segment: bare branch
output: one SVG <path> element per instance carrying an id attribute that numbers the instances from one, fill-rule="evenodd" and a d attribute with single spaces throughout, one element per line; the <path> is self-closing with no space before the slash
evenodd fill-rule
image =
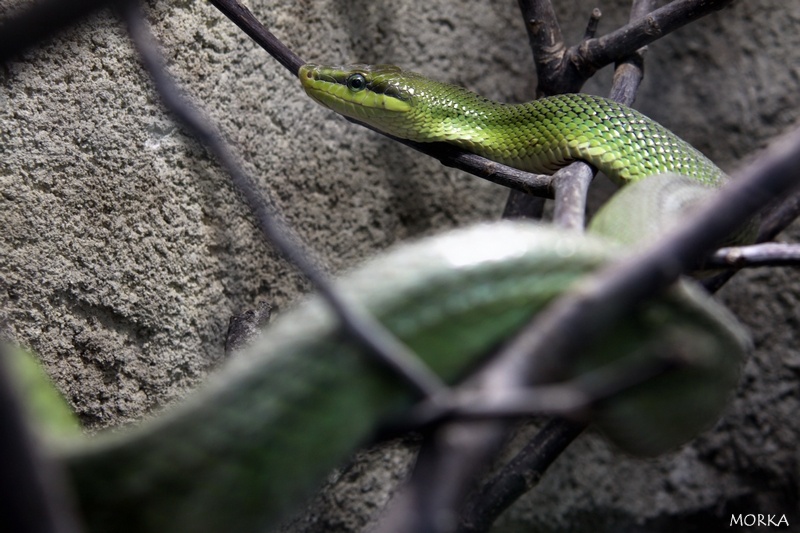
<path id="1" fill-rule="evenodd" d="M 546 90 L 550 85 L 551 79 L 559 77 L 566 49 L 562 33 L 550 0 L 519 0 L 520 8 L 528 35 L 538 79 L 537 97 L 553 94 L 559 94 L 567 91 L 555 91 L 551 92 Z"/>
<path id="2" fill-rule="evenodd" d="M 567 421 L 562 419 L 551 419 L 541 428 L 534 437 L 497 475 L 492 478 L 470 498 L 470 502 L 480 502 L 480 507 L 465 505 L 466 510 L 459 528 L 459 533 L 477 533 L 488 531 L 495 519 L 523 494 L 534 488 L 539 482 L 544 473 L 558 456 L 587 428 L 585 423 Z"/>
<path id="3" fill-rule="evenodd" d="M 288 47 L 264 27 L 246 7 L 234 0 L 209 0 L 210 3 L 216 7 L 256 42 L 293 74 L 297 77 L 299 69 L 305 62 Z"/>
<path id="4" fill-rule="evenodd" d="M 629 24 L 605 36 L 587 41 L 569 49 L 566 54 L 565 60 L 573 64 L 584 79 L 588 79 L 598 69 L 633 53 L 638 49 L 697 19 L 726 7 L 733 0 L 675 0 L 667 5 L 650 13 L 645 17 L 634 20 Z"/>
<path id="5" fill-rule="evenodd" d="M 394 137 L 365 124 L 360 123 L 354 120 L 348 119 L 353 122 L 364 126 L 438 160 L 445 166 L 458 169 L 500 185 L 510 188 L 521 193 L 538 196 L 545 198 L 553 198 L 555 194 L 553 184 L 554 177 L 550 175 L 535 174 L 519 170 L 493 161 L 475 154 L 467 152 L 446 143 L 419 143 Z"/>
<path id="6" fill-rule="evenodd" d="M 583 40 L 588 40 L 594 38 L 596 34 L 602 16 L 602 12 L 599 8 L 595 7 L 592 11 L 584 33 Z"/>
<path id="7" fill-rule="evenodd" d="M 639 86 L 644 76 L 644 57 L 647 47 L 642 47 L 617 62 L 615 69 L 610 98 L 630 106 L 634 103 Z M 652 0 L 634 0 L 631 11 L 630 20 L 634 22 L 647 16 L 654 9 L 656 1 Z"/>
<path id="8" fill-rule="evenodd" d="M 597 172 L 594 167 L 584 162 L 576 162 L 560 170 L 554 174 L 555 201 L 554 205 L 553 224 L 562 228 L 583 231 L 585 224 L 586 201 L 589 187 Z"/>
<path id="9" fill-rule="evenodd" d="M 569 48 L 565 47 L 551 4 L 548 0 L 531 0 L 527 2 L 520 0 L 534 54 L 539 83 L 538 92 L 540 96 L 573 92 L 579 92 L 584 83 L 600 68 L 623 59 L 650 43 L 695 20 L 727 6 L 733 0 L 676 0 L 642 18 L 638 17 L 627 25 L 605 36 L 586 40 Z"/>
<path id="10" fill-rule="evenodd" d="M 783 243 L 763 243 L 749 246 L 724 248 L 717 251 L 703 263 L 703 268 L 734 268 L 738 269 L 771 266 L 800 266 L 800 245 Z"/>

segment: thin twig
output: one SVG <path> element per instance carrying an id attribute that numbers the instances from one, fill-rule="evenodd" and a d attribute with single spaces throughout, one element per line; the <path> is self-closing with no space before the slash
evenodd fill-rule
<path id="1" fill-rule="evenodd" d="M 590 15 L 588 23 L 584 33 L 583 40 L 588 40 L 594 38 L 596 34 L 602 16 L 602 12 L 599 8 L 595 7 L 592 11 Z"/>
<path id="2" fill-rule="evenodd" d="M 366 312 L 346 300 L 337 292 L 328 279 L 310 258 L 308 251 L 302 248 L 286 226 L 273 215 L 273 211 L 254 182 L 244 171 L 221 137 L 200 112 L 183 97 L 177 85 L 167 72 L 162 58 L 146 23 L 138 2 L 130 1 L 125 4 L 125 20 L 128 31 L 146 69 L 149 73 L 163 102 L 174 115 L 213 155 L 228 174 L 233 184 L 255 217 L 257 225 L 269 242 L 308 278 L 337 316 L 343 328 L 354 341 L 359 343 L 374 357 L 382 362 L 422 397 L 443 392 L 445 386 L 438 377 L 431 371 L 406 347 Z"/>
<path id="3" fill-rule="evenodd" d="M 231 20 L 258 44 L 297 77 L 299 69 L 305 62 L 288 47 L 264 27 L 246 7 L 234 0 L 207 0 Z"/>
<path id="4" fill-rule="evenodd" d="M 513 419 L 526 418 L 543 415 L 558 416 L 580 421 L 587 421 L 592 408 L 622 393 L 642 385 L 670 371 L 685 368 L 686 362 L 677 358 L 654 357 L 645 360 L 626 358 L 611 362 L 594 370 L 583 373 L 567 381 L 515 389 L 459 389 L 442 398 L 423 400 L 407 413 L 396 427 L 424 430 L 449 420 Z"/>

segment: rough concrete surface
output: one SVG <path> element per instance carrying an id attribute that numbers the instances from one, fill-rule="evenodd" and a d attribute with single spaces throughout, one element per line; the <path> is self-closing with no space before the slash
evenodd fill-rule
<path id="1" fill-rule="evenodd" d="M 115 17 L 102 13 L 29 52 L 0 71 L 0 310 L 4 333 L 37 353 L 89 428 L 97 429 L 137 419 L 156 407 L 178 400 L 203 379 L 221 357 L 228 317 L 267 301 L 280 310 L 309 287 L 262 241 L 248 213 L 216 166 L 165 114 Z M 164 46 L 170 70 L 219 127 L 288 222 L 328 268 L 337 273 L 399 240 L 499 215 L 506 193 L 501 188 L 447 168 L 320 109 L 305 97 L 293 78 L 206 2 L 151 2 L 149 18 Z M 500 520 L 498 531 L 683 531 L 727 529 L 731 512 L 784 514 L 798 531 L 800 367 L 797 309 L 800 292 L 796 270 L 776 269 L 739 275 L 720 296 L 752 330 L 757 349 L 745 366 L 741 387 L 726 416 L 710 431 L 674 454 L 647 462 L 623 457 L 592 435 L 583 436 L 556 463 L 540 485 Z M 646 76 L 637 105 L 730 170 L 800 118 L 800 4 L 775 0 L 740 2 L 649 47 Z M 304 59 L 325 62 L 391 62 L 466 86 L 497 100 L 525 101 L 535 84 L 524 28 L 514 2 L 375 1 L 265 2 L 248 2 L 257 16 Z M 332 479 L 330 488 L 287 528 L 292 531 L 360 531 L 373 521 L 411 456 L 409 443 L 368 451 Z M 592 6 L 604 9 L 600 33 L 616 28 L 627 16 L 627 2 L 557 1 L 567 40 L 579 39 Z M 586 88 L 600 95 L 608 91 L 609 73 L 603 73 Z M 28 2 L 0 0 L 0 15 Z"/>

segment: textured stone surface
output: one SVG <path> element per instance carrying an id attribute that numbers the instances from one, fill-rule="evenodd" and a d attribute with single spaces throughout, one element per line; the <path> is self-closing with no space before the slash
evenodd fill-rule
<path id="1" fill-rule="evenodd" d="M 95 429 L 139 418 L 155 407 L 178 399 L 205 376 L 221 355 L 228 318 L 265 300 L 281 309 L 308 286 L 263 243 L 243 205 L 207 155 L 165 115 L 115 18 L 102 13 L 5 66 L 0 75 L 0 311 L 7 333 L 39 354 L 86 424 Z M 291 225 L 332 271 L 340 271 L 396 241 L 500 214 L 504 190 L 447 168 L 315 107 L 288 73 L 205 2 L 158 3 L 149 13 L 175 76 L 214 120 Z M 753 331 L 758 349 L 745 368 L 742 386 L 726 418 L 692 445 L 659 460 L 639 461 L 622 457 L 597 439 L 583 436 L 553 467 L 538 490 L 518 503 L 501 522 L 502 531 L 539 530 L 687 531 L 697 525 L 727 527 L 730 512 L 797 513 L 800 470 L 797 454 L 800 362 L 796 312 L 799 296 L 796 272 L 789 269 L 740 275 L 722 297 Z M 637 105 L 730 169 L 800 117 L 800 7 L 789 1 L 740 2 L 649 47 L 646 78 Z M 534 86 L 524 29 L 513 2 L 331 2 L 249 2 L 254 12 L 304 59 L 325 62 L 391 62 L 469 87 L 489 97 L 507 101 L 526 101 Z M 297 518 L 293 531 L 357 531 L 372 520 L 410 455 L 405 447 L 372 451 L 332 481 L 336 488 L 315 500 L 315 512 Z M 593 1 L 557 2 L 566 37 L 572 42 L 581 35 Z M 626 1 L 604 3 L 601 34 L 627 18 Z M 609 74 L 604 72 L 586 88 L 598 94 L 607 93 Z M 26 2 L 0 0 L 0 13 Z"/>

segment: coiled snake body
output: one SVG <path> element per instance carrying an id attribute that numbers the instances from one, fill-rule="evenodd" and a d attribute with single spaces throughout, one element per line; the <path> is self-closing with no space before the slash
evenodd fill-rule
<path id="1" fill-rule="evenodd" d="M 319 300 L 312 298 L 277 319 L 255 345 L 240 354 L 204 387 L 182 404 L 133 429 L 54 447 L 56 456 L 64 465 L 90 532 L 262 532 L 370 435 L 379 421 L 411 404 L 411 394 L 359 351 L 359 347 L 339 333 L 335 318 Z M 574 159 L 585 159 L 619 182 L 634 181 L 664 172 L 676 172 L 689 178 L 650 178 L 631 189 L 649 207 L 628 221 L 629 208 L 605 208 L 605 233 L 624 232 L 622 241 L 631 242 L 660 231 L 681 213 L 668 202 L 675 187 L 698 199 L 725 179 L 724 174 L 696 150 L 641 114 L 602 98 L 569 94 L 513 107 L 490 102 L 458 87 L 437 83 L 392 67 L 325 68 L 306 64 L 299 74 L 307 94 L 330 108 L 396 135 L 419 141 L 448 141 L 501 162 L 536 171 L 551 171 Z M 340 279 L 339 290 L 371 312 L 449 383 L 454 381 L 551 301 L 586 274 L 626 253 L 624 248 L 604 238 L 568 233 L 535 224 L 499 223 L 481 225 L 402 245 Z M 714 421 L 736 381 L 747 338 L 730 314 L 691 285 L 681 283 L 616 326 L 573 369 L 574 375 L 620 357 L 647 358 L 670 350 L 680 352 L 689 366 L 611 400 L 598 414 L 596 422 L 615 443 L 633 453 L 657 453 L 681 444 Z"/>

